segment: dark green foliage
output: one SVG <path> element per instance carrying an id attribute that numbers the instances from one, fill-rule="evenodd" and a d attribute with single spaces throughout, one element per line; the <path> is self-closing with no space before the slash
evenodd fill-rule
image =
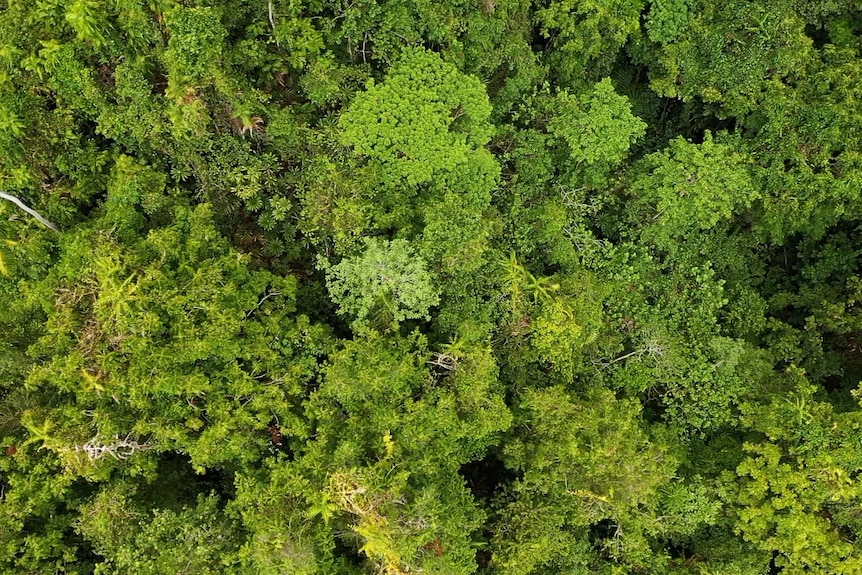
<path id="1" fill-rule="evenodd" d="M 195 506 L 177 511 L 166 509 L 143 510 L 133 500 L 134 488 L 120 483 L 100 491 L 93 501 L 81 508 L 81 519 L 75 529 L 92 542 L 95 551 L 106 558 L 98 567 L 96 573 L 125 573 L 131 571 L 138 573 L 155 574 L 174 572 L 201 574 L 223 573 L 238 563 L 236 551 L 241 536 L 236 524 L 228 520 L 218 508 L 218 497 L 200 495 Z"/>
<path id="2" fill-rule="evenodd" d="M 551 0 L 541 4 L 535 15 L 543 36 L 549 41 L 548 57 L 552 68 L 559 76 L 562 84 L 581 87 L 584 81 L 595 81 L 609 71 L 620 49 L 630 37 L 638 32 L 640 15 L 645 3 L 641 0 L 593 0 L 582 2 L 571 0 Z"/>
<path id="3" fill-rule="evenodd" d="M 267 0 L 263 1 L 11 0 L 0 4 L 0 392 L 0 574 L 86 574 L 509 575 L 862 574 L 862 408 L 862 235 L 862 6 L 848 0 L 705 1 L 697 0 Z"/>
<path id="4" fill-rule="evenodd" d="M 651 554 L 648 537 L 662 533 L 657 514 L 658 490 L 671 479 L 675 464 L 657 440 L 651 443 L 639 419 L 640 406 L 636 400 L 616 400 L 608 390 L 596 390 L 583 399 L 572 399 L 562 388 L 556 387 L 538 391 L 530 390 L 525 393 L 515 428 L 524 427 L 504 448 L 506 464 L 521 473 L 521 478 L 513 484 L 507 501 L 500 511 L 501 519 L 494 542 L 495 552 L 494 563 L 506 573 L 538 573 L 550 570 L 586 573 L 601 564 L 601 555 L 635 569 L 655 569 L 667 560 L 659 554 Z M 589 535 L 591 529 L 598 532 L 591 543 Z"/>

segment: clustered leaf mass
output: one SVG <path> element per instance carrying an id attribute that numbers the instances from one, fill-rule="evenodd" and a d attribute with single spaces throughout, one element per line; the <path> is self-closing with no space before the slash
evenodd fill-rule
<path id="1" fill-rule="evenodd" d="M 844 0 L 0 0 L 0 575 L 862 575 L 862 4 Z"/>

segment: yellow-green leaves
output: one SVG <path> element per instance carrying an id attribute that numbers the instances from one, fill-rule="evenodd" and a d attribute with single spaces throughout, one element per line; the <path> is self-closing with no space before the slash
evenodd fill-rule
<path id="1" fill-rule="evenodd" d="M 15 137 L 20 137 L 26 127 L 22 119 L 6 106 L 0 104 L 0 137 L 6 137 L 10 136 Z"/>
<path id="2" fill-rule="evenodd" d="M 470 151 L 487 143 L 492 132 L 488 120 L 491 110 L 484 88 L 477 79 L 463 74 L 453 65 L 445 62 L 435 53 L 416 49 L 408 49 L 390 70 L 382 84 L 369 82 L 366 91 L 359 94 L 339 122 L 343 132 L 343 143 L 354 147 L 355 152 L 381 164 L 389 180 L 402 180 L 412 186 L 429 182 L 437 172 L 449 170 L 455 165 L 466 162 Z"/>
<path id="3" fill-rule="evenodd" d="M 213 73 L 220 64 L 227 32 L 221 24 L 220 13 L 216 8 L 206 7 L 190 8 L 178 7 L 166 13 L 165 18 L 171 36 L 164 57 L 169 79 L 181 85 L 195 85 L 211 82 Z"/>
<path id="4" fill-rule="evenodd" d="M 109 25 L 101 3 L 95 0 L 75 0 L 66 7 L 65 18 L 68 23 L 76 33 L 78 39 L 88 43 L 97 49 L 102 47 L 106 41 L 105 32 Z"/>
<path id="5" fill-rule="evenodd" d="M 676 40 L 684 33 L 688 23 L 691 0 L 654 0 L 651 4 L 646 20 L 647 36 L 653 41 L 665 44 Z"/>
<path id="6" fill-rule="evenodd" d="M 729 220 L 737 211 L 747 209 L 759 195 L 748 170 L 753 158 L 736 150 L 732 144 L 714 140 L 708 132 L 702 144 L 695 144 L 679 138 L 672 141 L 667 149 L 653 154 L 644 159 L 638 167 L 638 176 L 632 183 L 630 192 L 634 199 L 633 207 L 650 205 L 640 216 L 644 221 L 645 235 L 656 238 L 656 242 L 668 243 L 670 237 L 678 237 L 712 228 L 720 222 Z"/>
<path id="7" fill-rule="evenodd" d="M 631 105 L 627 98 L 616 93 L 609 78 L 605 78 L 594 86 L 592 90 L 583 96 L 577 97 L 563 90 L 555 98 L 556 115 L 549 121 L 548 128 L 549 132 L 567 143 L 571 158 L 576 162 L 588 165 L 605 164 L 608 168 L 613 167 L 623 160 L 632 144 L 645 133 L 646 124 L 631 113 Z"/>

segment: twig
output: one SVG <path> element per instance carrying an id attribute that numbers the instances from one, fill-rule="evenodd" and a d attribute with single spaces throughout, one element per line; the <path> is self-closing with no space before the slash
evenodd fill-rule
<path id="1" fill-rule="evenodd" d="M 60 229 L 36 211 L 29 207 L 17 197 L 0 191 L 0 199 L 4 199 L 13 203 L 21 209 L 36 218 L 41 223 L 55 232 L 60 233 Z"/>
<path id="2" fill-rule="evenodd" d="M 273 291 L 268 294 L 261 299 L 259 301 L 255 307 L 246 313 L 245 319 L 248 319 L 256 311 L 257 311 L 266 300 L 272 297 L 276 297 L 282 295 L 281 292 Z"/>

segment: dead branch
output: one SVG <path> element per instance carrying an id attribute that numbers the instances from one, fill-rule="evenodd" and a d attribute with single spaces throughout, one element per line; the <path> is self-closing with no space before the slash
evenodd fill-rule
<path id="1" fill-rule="evenodd" d="M 90 461 L 98 461 L 106 456 L 110 456 L 118 460 L 124 460 L 139 451 L 150 449 L 152 446 L 146 442 L 140 443 L 129 434 L 124 438 L 117 436 L 114 437 L 111 443 L 104 443 L 98 435 L 86 443 L 82 446 L 76 446 L 73 450 L 86 453 Z"/>
<path id="2" fill-rule="evenodd" d="M 27 205 L 17 197 L 4 192 L 0 192 L 0 199 L 4 199 L 11 202 L 35 218 L 41 223 L 55 232 L 60 233 L 59 228 Z"/>

